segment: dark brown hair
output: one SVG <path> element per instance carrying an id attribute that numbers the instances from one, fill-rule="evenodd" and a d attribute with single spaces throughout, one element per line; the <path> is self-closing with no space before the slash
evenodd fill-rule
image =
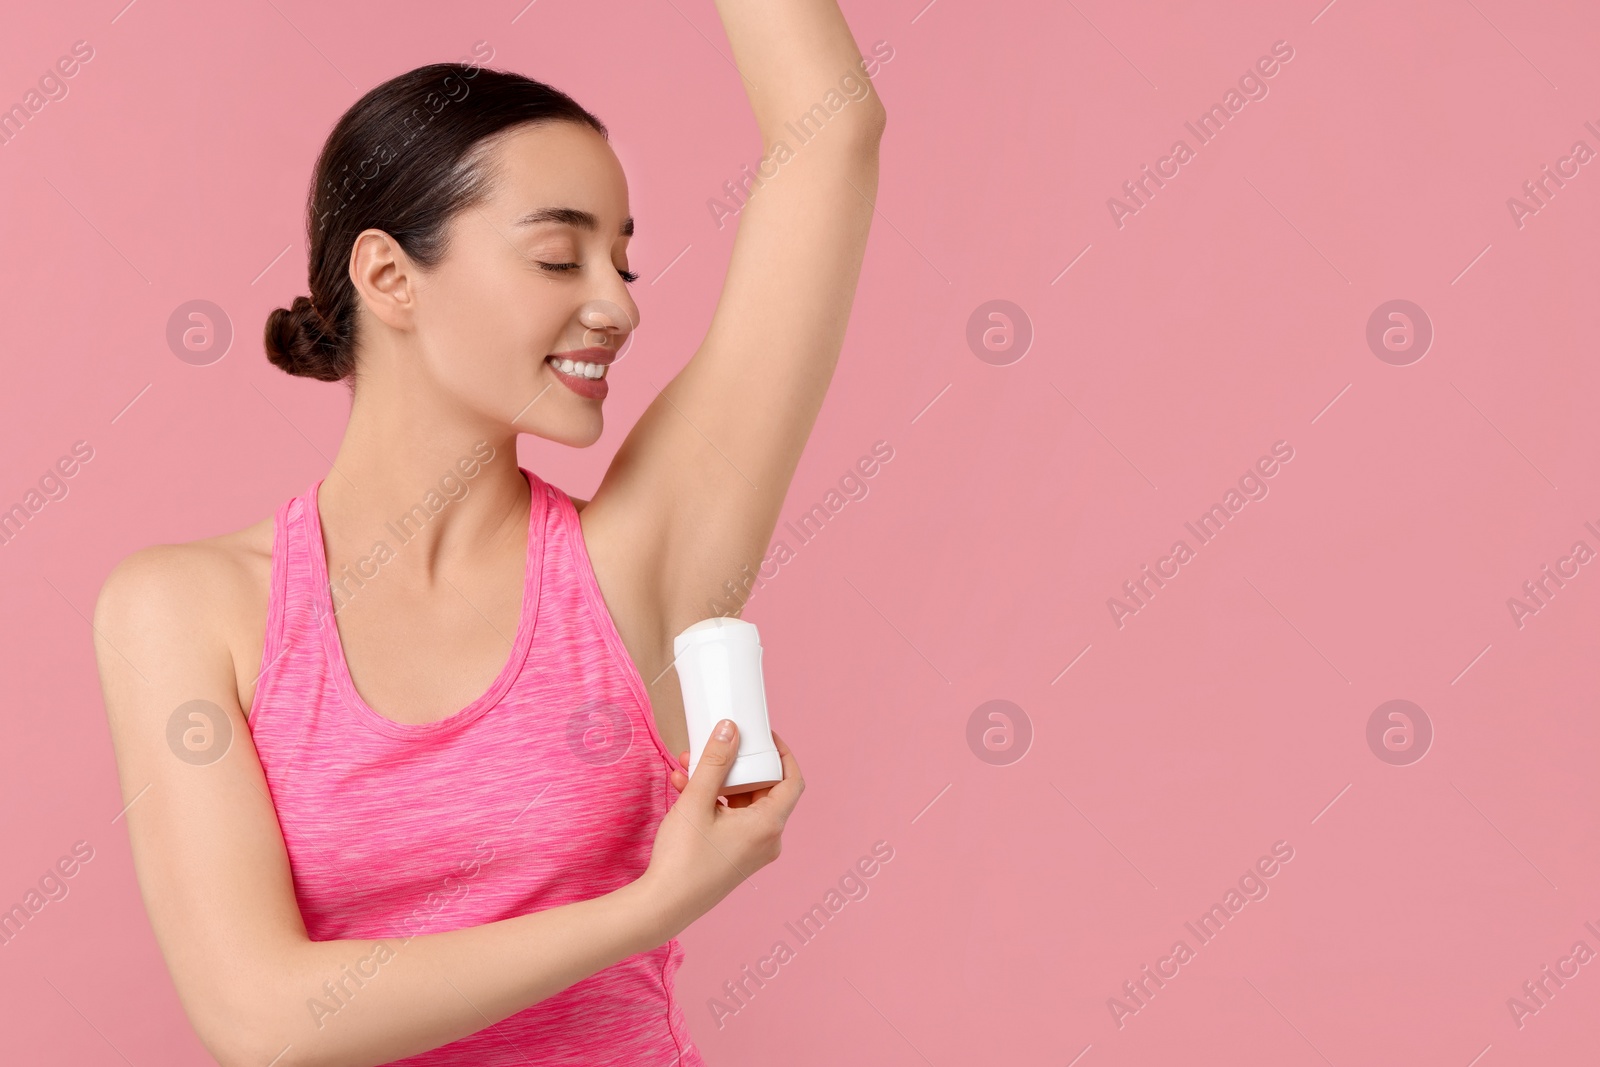
<path id="1" fill-rule="evenodd" d="M 434 267 L 446 253 L 447 225 L 454 214 L 487 198 L 490 179 L 479 144 L 515 126 L 563 121 L 587 125 L 606 138 L 607 131 L 600 121 L 563 92 L 522 75 L 463 63 L 437 63 L 417 68 L 374 87 L 343 114 L 327 138 L 316 163 L 306 208 L 309 297 L 297 296 L 290 307 L 271 310 L 265 325 L 264 342 L 269 361 L 291 374 L 327 381 L 354 380 L 357 292 L 349 276 L 349 258 L 355 238 L 370 227 L 386 232 L 424 269 Z"/>

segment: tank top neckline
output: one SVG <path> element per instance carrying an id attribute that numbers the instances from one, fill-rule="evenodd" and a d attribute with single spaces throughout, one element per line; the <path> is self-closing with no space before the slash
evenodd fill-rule
<path id="1" fill-rule="evenodd" d="M 390 718 L 373 709 L 356 689 L 345 655 L 335 616 L 318 500 L 324 479 L 320 479 L 307 490 L 302 518 L 310 562 L 314 602 L 326 660 L 343 701 L 358 719 L 382 734 L 401 739 L 434 739 L 468 726 L 499 703 L 519 674 L 532 645 L 540 595 L 545 539 L 544 528 L 549 502 L 545 485 L 535 474 L 519 466 L 531 489 L 522 602 L 517 629 L 507 661 L 488 689 L 469 704 L 445 717 L 423 723 L 405 723 Z"/>

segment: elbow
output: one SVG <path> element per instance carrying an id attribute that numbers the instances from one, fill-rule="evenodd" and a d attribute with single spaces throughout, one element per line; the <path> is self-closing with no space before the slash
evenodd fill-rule
<path id="1" fill-rule="evenodd" d="M 851 142 L 861 150 L 876 153 L 886 128 L 886 111 L 879 97 L 875 93 L 860 102 L 859 109 L 851 121 Z"/>
<path id="2" fill-rule="evenodd" d="M 287 1039 L 277 1042 L 276 1047 L 269 1048 L 273 1041 L 264 1035 L 266 1028 L 260 1020 L 245 1019 L 234 1015 L 226 1018 L 190 1017 L 195 1031 L 201 1042 L 220 1067 L 261 1067 L 270 1063 L 274 1067 L 296 1067 L 306 1062 L 295 1057 L 296 1051 Z"/>
<path id="3" fill-rule="evenodd" d="M 885 107 L 875 92 L 852 98 L 831 112 L 821 104 L 793 107 L 784 113 L 784 121 L 770 116 L 762 121 L 762 165 L 776 156 L 781 164 L 790 156 L 820 154 L 836 158 L 855 158 L 876 156 L 887 123 Z M 806 127 L 805 139 L 795 142 L 797 125 Z M 801 118 L 789 119 L 796 113 Z"/>
<path id="4" fill-rule="evenodd" d="M 299 948 L 307 942 L 296 939 L 256 945 L 252 951 L 220 959 L 203 973 L 189 972 L 180 987 L 180 998 L 197 1036 L 221 1067 L 348 1067 L 360 1061 L 345 1035 L 336 1039 L 313 1008 L 318 1002 L 312 989 L 312 962 Z"/>
<path id="5" fill-rule="evenodd" d="M 232 989 L 214 989 L 206 1007 L 190 1011 L 191 1022 L 199 1039 L 221 1067 L 337 1067 L 336 1062 L 328 1057 L 328 1049 L 307 1038 L 305 1027 L 296 1024 L 288 1014 L 291 1009 L 284 999 L 259 988 L 244 989 L 236 986 Z"/>
<path id="6" fill-rule="evenodd" d="M 226 1021 L 211 1022 L 191 1016 L 191 1023 L 201 1043 L 220 1067 L 243 1067 L 247 1064 L 259 1065 L 270 1063 L 275 1067 L 287 1067 L 283 1059 L 273 1063 L 273 1053 L 262 1055 L 263 1046 L 248 1036 L 247 1028 L 230 1026 Z"/>
<path id="7" fill-rule="evenodd" d="M 281 1036 L 275 1040 L 262 1040 L 260 1034 L 226 1033 L 214 1031 L 209 1034 L 201 1034 L 202 1043 L 220 1067 L 329 1067 L 334 1067 L 333 1062 L 316 1054 L 314 1049 L 305 1049 Z"/>
<path id="8" fill-rule="evenodd" d="M 301 1041 L 292 1040 L 282 1033 L 268 1036 L 260 1032 L 225 1032 L 214 1030 L 210 1033 L 201 1035 L 202 1042 L 220 1067 L 328 1067 L 344 1067 L 343 1062 L 328 1058 L 325 1050 L 320 1050 Z"/>
<path id="9" fill-rule="evenodd" d="M 874 96 L 851 106 L 862 108 L 854 114 L 842 113 L 833 120 L 818 143 L 827 145 L 813 150 L 808 143 L 796 155 L 809 154 L 814 151 L 821 157 L 827 158 L 833 166 L 845 166 L 857 171 L 864 167 L 877 168 L 880 156 L 880 145 L 886 122 L 881 107 L 876 106 Z"/>
<path id="10" fill-rule="evenodd" d="M 875 92 L 871 99 L 871 106 L 868 110 L 866 120 L 871 130 L 874 141 L 880 140 L 886 127 L 887 112 L 880 98 Z"/>

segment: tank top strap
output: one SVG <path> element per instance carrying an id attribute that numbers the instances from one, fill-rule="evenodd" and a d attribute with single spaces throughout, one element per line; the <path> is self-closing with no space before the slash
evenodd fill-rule
<path id="1" fill-rule="evenodd" d="M 274 668 L 280 665 L 291 648 L 316 635 L 319 603 L 311 577 L 311 568 L 304 516 L 308 501 L 313 500 L 317 482 L 306 491 L 285 501 L 275 512 L 269 584 L 268 610 L 265 625 L 262 656 L 247 724 L 251 722 L 262 703 L 263 696 L 270 688 L 266 681 Z"/>

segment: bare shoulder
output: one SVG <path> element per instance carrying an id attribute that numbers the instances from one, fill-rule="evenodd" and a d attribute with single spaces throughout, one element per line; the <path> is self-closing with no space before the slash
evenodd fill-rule
<path id="1" fill-rule="evenodd" d="M 240 530 L 187 543 L 155 545 L 138 550 L 121 560 L 105 580 L 96 602 L 94 624 L 97 636 L 112 654 L 102 654 L 102 674 L 118 660 L 143 675 L 159 656 L 176 645 L 203 656 L 227 656 L 242 683 L 252 683 L 254 672 L 248 668 L 259 661 L 267 611 L 275 520 L 270 517 Z"/>
<path id="2" fill-rule="evenodd" d="M 106 579 L 96 605 L 96 624 L 136 621 L 149 622 L 170 611 L 198 612 L 211 618 L 257 584 L 263 598 L 270 570 L 274 525 L 271 517 L 241 530 L 187 543 L 156 545 L 141 549 L 122 559 Z"/>

